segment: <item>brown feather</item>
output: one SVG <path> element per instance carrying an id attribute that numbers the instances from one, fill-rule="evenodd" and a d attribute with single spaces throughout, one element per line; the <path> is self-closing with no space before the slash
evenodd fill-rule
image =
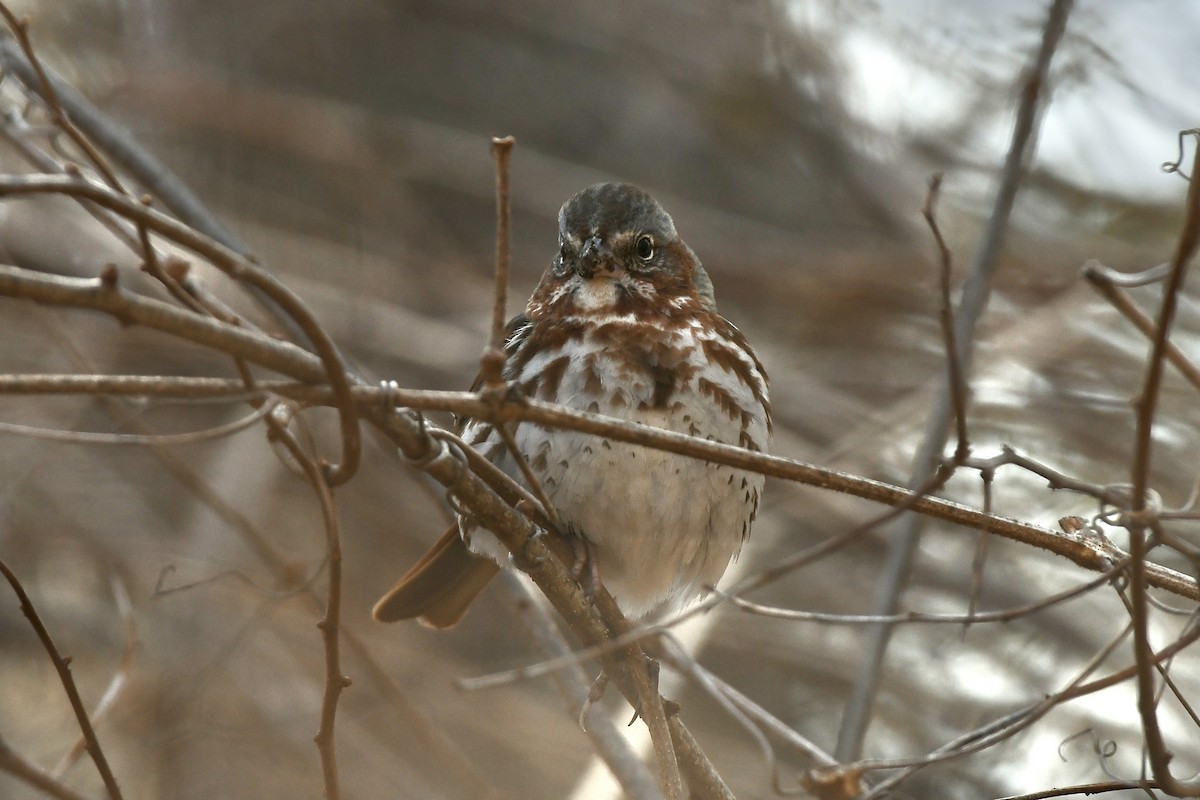
<path id="1" fill-rule="evenodd" d="M 373 616 L 380 622 L 389 622 L 415 618 L 424 625 L 440 629 L 453 627 L 461 620 L 473 600 L 499 571 L 499 566 L 490 559 L 472 554 L 461 539 L 456 525 L 446 531 L 429 552 L 398 580 L 396 584 L 374 605 Z"/>

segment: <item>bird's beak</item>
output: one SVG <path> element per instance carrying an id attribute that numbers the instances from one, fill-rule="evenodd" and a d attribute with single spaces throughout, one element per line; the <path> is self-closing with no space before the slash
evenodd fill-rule
<path id="1" fill-rule="evenodd" d="M 615 272 L 613 264 L 612 251 L 600 236 L 592 236 L 583 242 L 576 264 L 576 273 L 585 279 L 590 279 L 599 271 Z"/>

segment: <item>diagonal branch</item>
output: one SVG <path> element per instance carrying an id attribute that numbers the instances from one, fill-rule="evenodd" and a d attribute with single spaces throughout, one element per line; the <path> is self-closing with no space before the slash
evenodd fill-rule
<path id="1" fill-rule="evenodd" d="M 64 784 L 53 774 L 43 769 L 12 749 L 4 739 L 0 737 L 0 771 L 6 772 L 36 788 L 57 800 L 90 800 L 85 796 L 79 793 Z"/>
<path id="2" fill-rule="evenodd" d="M 70 671 L 70 659 L 61 655 L 21 583 L 6 563 L 0 559 L 0 571 L 7 580 L 20 601 L 21 610 L 27 618 L 55 667 L 75 715 L 80 729 L 87 743 L 87 749 L 104 783 L 110 800 L 122 800 L 122 795 L 113 773 L 104 754 Z"/>

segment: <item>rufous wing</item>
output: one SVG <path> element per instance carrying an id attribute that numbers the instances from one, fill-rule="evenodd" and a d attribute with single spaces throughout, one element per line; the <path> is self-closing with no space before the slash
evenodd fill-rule
<path id="1" fill-rule="evenodd" d="M 468 550 L 459 533 L 457 526 L 451 526 L 437 542 L 374 606 L 373 615 L 378 621 L 389 622 L 415 618 L 423 625 L 440 629 L 453 627 L 462 619 L 473 600 L 499 571 L 499 566 L 491 559 L 473 554 Z"/>

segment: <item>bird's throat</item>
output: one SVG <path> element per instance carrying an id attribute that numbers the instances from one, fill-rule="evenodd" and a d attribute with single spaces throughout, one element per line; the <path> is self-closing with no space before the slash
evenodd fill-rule
<path id="1" fill-rule="evenodd" d="M 617 303 L 619 290 L 616 281 L 606 278 L 594 278 L 582 280 L 571 296 L 577 308 L 582 311 L 600 311 L 614 308 Z"/>

